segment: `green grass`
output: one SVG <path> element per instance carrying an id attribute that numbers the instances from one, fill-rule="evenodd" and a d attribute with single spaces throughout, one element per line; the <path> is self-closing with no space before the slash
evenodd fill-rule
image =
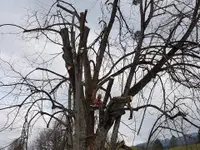
<path id="1" fill-rule="evenodd" d="M 137 150 L 137 148 L 136 147 L 132 147 L 132 150 Z M 125 150 L 123 149 L 118 149 L 121 150 Z"/>
<path id="2" fill-rule="evenodd" d="M 192 144 L 194 145 L 182 146 L 169 149 L 171 150 L 200 150 L 200 144 Z"/>
<path id="3" fill-rule="evenodd" d="M 131 146 L 132 150 L 137 150 L 137 148 L 136 147 L 132 147 Z M 121 150 L 125 150 L 123 149 L 118 149 Z"/>
<path id="4" fill-rule="evenodd" d="M 137 148 L 136 147 L 132 147 L 132 150 L 137 150 Z M 118 149 L 121 150 L 125 150 L 123 149 Z"/>

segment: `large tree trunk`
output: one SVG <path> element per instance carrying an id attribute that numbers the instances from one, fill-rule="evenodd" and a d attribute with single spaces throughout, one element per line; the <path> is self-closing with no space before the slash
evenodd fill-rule
<path id="1" fill-rule="evenodd" d="M 74 146 L 75 150 L 86 150 L 85 140 L 86 136 L 86 124 L 85 117 L 84 104 L 83 106 L 84 99 L 82 95 L 82 83 L 81 85 L 82 77 L 82 69 L 81 65 L 82 63 L 81 56 L 80 58 L 77 62 L 78 66 L 75 69 L 75 103 L 75 137 Z"/>
<path id="2" fill-rule="evenodd" d="M 116 146 L 117 148 L 116 144 L 118 137 L 118 131 L 120 126 L 121 116 L 119 117 L 115 120 L 115 124 L 114 125 L 112 134 L 111 139 L 111 150 L 116 150 Z"/>
<path id="3" fill-rule="evenodd" d="M 97 131 L 95 140 L 94 145 L 94 150 L 103 150 L 106 148 L 104 147 L 106 142 L 107 136 L 109 129 L 106 129 L 102 127 L 103 128 L 101 128 Z"/>

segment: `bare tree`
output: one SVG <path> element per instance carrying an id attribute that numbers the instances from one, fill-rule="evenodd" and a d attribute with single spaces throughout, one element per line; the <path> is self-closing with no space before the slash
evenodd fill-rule
<path id="1" fill-rule="evenodd" d="M 199 93 L 199 62 L 200 58 L 199 53 L 199 41 L 198 32 L 200 13 L 200 0 L 180 0 L 171 1 L 151 0 L 135 1 L 129 4 L 123 1 L 117 0 L 109 0 L 102 3 L 104 8 L 106 8 L 100 24 L 103 23 L 102 28 L 95 39 L 91 42 L 87 41 L 91 30 L 87 24 L 87 11 L 79 13 L 72 4 L 65 1 L 59 0 L 53 4 L 46 16 L 46 19 L 41 20 L 35 15 L 36 21 L 30 27 L 25 28 L 17 25 L 11 25 L 20 28 L 25 33 L 29 33 L 36 34 L 38 39 L 42 35 L 55 44 L 62 45 L 62 56 L 65 62 L 65 66 L 68 73 L 67 77 L 53 71 L 48 68 L 38 68 L 25 75 L 18 72 L 11 66 L 12 71 L 22 78 L 16 82 L 12 83 L 2 81 L 0 85 L 2 88 L 11 87 L 12 89 L 10 93 L 19 92 L 18 96 L 27 94 L 27 97 L 20 103 L 2 109 L 15 109 L 19 112 L 23 106 L 28 107 L 25 117 L 24 127 L 28 133 L 28 128 L 35 117 L 41 115 L 50 117 L 49 124 L 53 118 L 57 120 L 65 126 L 67 124 L 56 116 L 60 113 L 70 117 L 73 123 L 71 132 L 74 136 L 73 143 L 73 149 L 78 150 L 103 150 L 109 130 L 113 127 L 111 139 L 112 144 L 111 149 L 115 150 L 122 115 L 128 110 L 130 111 L 130 119 L 132 119 L 132 113 L 143 110 L 142 118 L 139 127 L 135 129 L 139 133 L 142 127 L 147 110 L 150 108 L 154 109 L 158 114 L 157 119 L 153 125 L 150 133 L 150 137 L 164 129 L 177 132 L 182 129 L 184 124 L 198 127 L 199 119 L 198 115 Z M 73 97 L 69 108 L 56 99 L 56 94 L 64 85 L 68 88 L 70 84 Z M 97 129 L 95 131 L 95 110 L 92 105 L 98 91 L 104 92 L 103 106 L 99 110 Z M 51 103 L 55 113 L 49 113 L 43 110 L 40 103 L 46 101 Z M 119 87 L 122 87 L 122 93 L 118 95 L 113 95 L 114 89 L 112 84 L 120 81 Z M 47 76 L 41 79 L 34 79 L 30 77 L 36 72 L 46 72 Z M 36 104 L 40 104 L 38 111 L 30 118 L 29 117 Z M 131 96 L 133 97 L 132 107 L 130 106 Z M 53 39 L 54 34 L 60 38 Z M 23 90 L 27 88 L 31 90 L 24 92 Z M 1 27 L 10 25 L 10 24 L 0 25 Z M 116 81 L 116 77 L 122 78 L 120 80 Z M 188 91 L 183 94 L 181 90 Z M 157 102 L 152 100 L 157 97 Z M 126 5 L 126 11 L 122 8 Z M 52 11 L 54 7 L 57 11 Z M 126 14 L 129 9 L 130 13 Z M 49 76 L 50 73 L 54 78 Z M 159 100 L 157 95 L 159 92 Z"/>
<path id="2" fill-rule="evenodd" d="M 38 138 L 37 138 L 32 146 L 35 150 L 64 150 L 70 148 L 68 144 L 67 135 L 64 129 L 54 128 L 53 129 L 49 129 L 45 130 L 40 133 Z"/>
<path id="3" fill-rule="evenodd" d="M 22 150 L 24 148 L 24 144 L 23 139 L 19 138 L 15 139 L 9 146 L 8 149 L 11 150 Z"/>

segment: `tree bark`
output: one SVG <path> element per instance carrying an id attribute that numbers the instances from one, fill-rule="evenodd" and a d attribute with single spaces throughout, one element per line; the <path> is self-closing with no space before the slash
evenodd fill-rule
<path id="1" fill-rule="evenodd" d="M 121 117 L 122 116 L 118 117 L 115 121 L 112 134 L 111 141 L 111 150 L 116 150 L 117 146 L 116 144 L 118 137 L 118 132 L 120 125 Z"/>

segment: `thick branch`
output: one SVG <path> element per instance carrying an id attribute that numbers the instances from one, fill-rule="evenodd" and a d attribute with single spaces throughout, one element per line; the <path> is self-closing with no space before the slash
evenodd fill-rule
<path id="1" fill-rule="evenodd" d="M 117 11 L 117 5 L 119 0 L 114 0 L 113 5 L 112 11 L 111 15 L 110 20 L 107 27 L 106 26 L 104 32 L 103 36 L 103 40 L 102 38 L 99 49 L 99 52 L 96 58 L 96 66 L 94 70 L 94 75 L 93 79 L 96 83 L 97 82 L 100 70 L 102 63 L 103 57 L 106 47 L 106 46 L 108 42 L 108 38 L 109 36 L 114 23 Z"/>
<path id="2" fill-rule="evenodd" d="M 162 57 L 162 59 L 147 73 L 143 79 L 142 79 L 135 85 L 131 88 L 130 89 L 128 93 L 129 93 L 129 95 L 135 96 L 138 92 L 150 82 L 152 78 L 155 78 L 157 74 L 161 69 L 164 64 L 171 58 L 172 58 L 179 49 L 184 45 L 183 42 L 184 41 L 188 40 L 187 39 L 190 35 L 190 34 L 194 28 L 200 16 L 199 14 L 197 18 L 194 14 L 193 16 L 195 17 L 192 20 L 192 21 L 187 31 L 178 44 L 172 48 L 166 56 Z"/>

